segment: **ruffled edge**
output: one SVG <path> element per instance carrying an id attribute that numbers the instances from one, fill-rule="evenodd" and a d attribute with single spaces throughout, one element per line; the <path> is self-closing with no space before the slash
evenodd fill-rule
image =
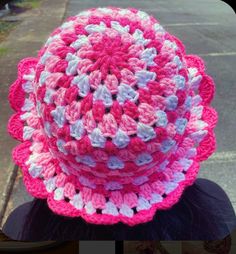
<path id="1" fill-rule="evenodd" d="M 34 71 L 38 61 L 37 58 L 28 57 L 21 60 L 18 65 L 18 72 L 16 81 L 10 86 L 8 98 L 11 108 L 16 112 L 9 118 L 7 127 L 8 133 L 15 139 L 21 142 L 21 143 L 14 147 L 12 151 L 12 156 L 13 160 L 21 169 L 23 173 L 23 180 L 27 190 L 31 195 L 37 198 L 47 198 L 47 192 L 45 187 L 42 181 L 38 179 L 30 179 L 30 176 L 28 172 L 28 167 L 24 164 L 28 158 L 30 151 L 31 141 L 25 140 L 23 138 L 23 130 L 25 121 L 20 118 L 26 112 L 22 108 L 24 105 L 26 94 L 22 86 L 23 83 L 28 81 L 23 75 L 30 75 L 33 69 Z"/>
<path id="2" fill-rule="evenodd" d="M 186 55 L 185 58 L 189 69 L 190 68 L 196 68 L 202 76 L 202 79 L 198 87 L 198 92 L 202 99 L 201 105 L 203 106 L 203 110 L 201 119 L 208 124 L 207 130 L 208 132 L 206 136 L 202 140 L 197 148 L 197 154 L 196 159 L 199 161 L 203 161 L 208 159 L 213 153 L 216 149 L 216 139 L 214 129 L 217 123 L 218 119 L 218 115 L 215 109 L 210 106 L 210 104 L 214 97 L 215 93 L 215 85 L 213 80 L 210 76 L 205 73 L 205 65 L 203 59 L 196 55 Z"/>

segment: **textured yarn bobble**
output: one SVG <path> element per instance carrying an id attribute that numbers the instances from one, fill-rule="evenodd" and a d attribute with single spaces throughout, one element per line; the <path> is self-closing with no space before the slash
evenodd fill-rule
<path id="1" fill-rule="evenodd" d="M 18 67 L 18 78 L 10 87 L 9 102 L 15 112 L 9 120 L 8 131 L 15 138 L 22 142 L 13 149 L 13 159 L 22 168 L 27 189 L 34 197 L 47 198 L 49 207 L 57 214 L 73 217 L 81 216 L 88 222 L 98 224 L 112 224 L 122 222 L 131 225 L 150 221 L 157 210 L 169 208 L 178 201 L 185 187 L 193 183 L 199 169 L 199 162 L 207 159 L 215 150 L 215 137 L 213 131 L 217 121 L 217 114 L 210 104 L 214 94 L 214 82 L 205 72 L 204 63 L 199 57 L 185 54 L 184 46 L 177 38 L 169 34 L 155 19 L 144 12 L 134 9 L 108 8 L 94 8 L 82 12 L 70 18 L 52 33 L 39 53 L 38 58 L 28 58 L 21 61 Z"/>

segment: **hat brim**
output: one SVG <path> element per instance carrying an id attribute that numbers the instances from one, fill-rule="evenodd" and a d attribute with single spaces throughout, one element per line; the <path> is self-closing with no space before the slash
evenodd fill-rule
<path id="1" fill-rule="evenodd" d="M 47 199 L 48 205 L 53 212 L 60 215 L 71 217 L 81 217 L 90 223 L 97 224 L 114 224 L 120 222 L 127 224 L 131 226 L 150 221 L 158 210 L 168 209 L 174 205 L 179 199 L 185 188 L 193 183 L 197 176 L 200 166 L 199 162 L 205 160 L 215 151 L 216 145 L 216 140 L 213 130 L 217 121 L 217 114 L 215 110 L 209 106 L 214 94 L 215 85 L 212 79 L 204 73 L 204 63 L 198 56 L 189 55 L 185 57 L 188 67 L 197 68 L 202 76 L 198 91 L 202 99 L 200 104 L 203 108 L 201 116 L 197 120 L 203 121 L 208 124 L 204 129 L 208 131 L 196 148 L 196 155 L 191 160 L 191 165 L 183 170 L 180 179 L 173 178 L 168 182 L 165 181 L 165 189 L 163 193 L 151 193 L 159 195 L 160 200 L 149 200 L 147 205 L 143 203 L 139 204 L 139 208 L 131 211 L 122 212 L 123 207 L 116 207 L 117 215 L 107 214 L 105 209 L 101 213 L 87 208 L 91 205 L 91 200 L 82 198 L 83 208 L 79 207 L 73 202 L 73 198 L 62 199 L 55 198 L 55 192 L 57 188 L 55 181 L 48 187 L 45 183 L 45 179 L 40 175 L 32 177 L 29 171 L 30 167 L 29 157 L 37 157 L 39 154 L 35 152 L 32 147 L 35 142 L 34 138 L 33 131 L 40 127 L 40 121 L 34 122 L 31 132 L 28 136 L 24 136 L 23 130 L 27 124 L 25 113 L 34 111 L 36 107 L 36 103 L 30 108 L 24 107 L 25 101 L 33 91 L 28 92 L 23 87 L 26 82 L 30 82 L 33 85 L 32 75 L 35 71 L 37 63 L 37 58 L 27 58 L 22 60 L 18 66 L 18 75 L 17 80 L 10 86 L 9 100 L 11 107 L 15 112 L 10 119 L 8 123 L 8 131 L 12 137 L 22 142 L 14 148 L 12 154 L 14 162 L 19 165 L 23 173 L 24 182 L 28 192 L 33 196 L 37 198 Z M 54 175 L 50 178 L 56 177 L 59 171 L 55 171 Z M 184 156 L 180 159 L 190 159 Z M 50 151 L 44 151 L 45 153 L 50 154 Z M 56 159 L 52 157 L 54 163 Z"/>

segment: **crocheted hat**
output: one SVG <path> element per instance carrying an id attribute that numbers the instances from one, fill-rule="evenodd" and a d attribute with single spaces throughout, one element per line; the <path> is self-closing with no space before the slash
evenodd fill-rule
<path id="1" fill-rule="evenodd" d="M 206 160 L 215 150 L 215 138 L 213 130 L 217 121 L 217 112 L 209 105 L 214 95 L 214 84 L 212 78 L 206 74 L 203 61 L 195 55 L 186 55 L 183 44 L 175 37 L 164 30 L 162 26 L 152 17 L 142 11 L 131 8 L 126 9 L 110 7 L 89 9 L 69 18 L 63 25 L 54 30 L 36 58 L 26 58 L 18 64 L 18 78 L 10 87 L 9 101 L 11 106 L 16 112 L 8 121 L 8 131 L 13 137 L 22 142 L 15 147 L 12 154 L 15 162 L 23 171 L 24 182 L 29 193 L 37 198 L 46 199 L 51 210 L 57 214 L 73 217 L 81 217 L 88 222 L 98 224 L 114 224 L 120 222 L 130 225 L 147 222 L 152 219 L 157 210 L 170 208 L 179 200 L 184 189 L 193 183 L 197 176 L 200 161 Z"/>

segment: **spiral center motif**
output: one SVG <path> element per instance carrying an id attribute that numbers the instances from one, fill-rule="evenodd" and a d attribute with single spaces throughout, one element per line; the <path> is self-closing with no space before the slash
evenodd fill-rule
<path id="1" fill-rule="evenodd" d="M 122 40 L 120 35 L 117 35 L 111 39 L 108 35 L 104 35 L 98 42 L 94 42 L 88 50 L 89 51 L 78 55 L 81 57 L 90 60 L 94 63 L 86 70 L 89 72 L 100 70 L 101 72 L 101 80 L 104 82 L 106 79 L 108 74 L 115 75 L 119 80 L 121 77 L 121 70 L 125 68 L 130 70 L 131 68 L 128 63 L 128 59 L 133 56 L 129 52 L 128 48 L 130 44 L 125 45 L 125 42 Z M 91 51 L 89 50 L 91 47 Z"/>

